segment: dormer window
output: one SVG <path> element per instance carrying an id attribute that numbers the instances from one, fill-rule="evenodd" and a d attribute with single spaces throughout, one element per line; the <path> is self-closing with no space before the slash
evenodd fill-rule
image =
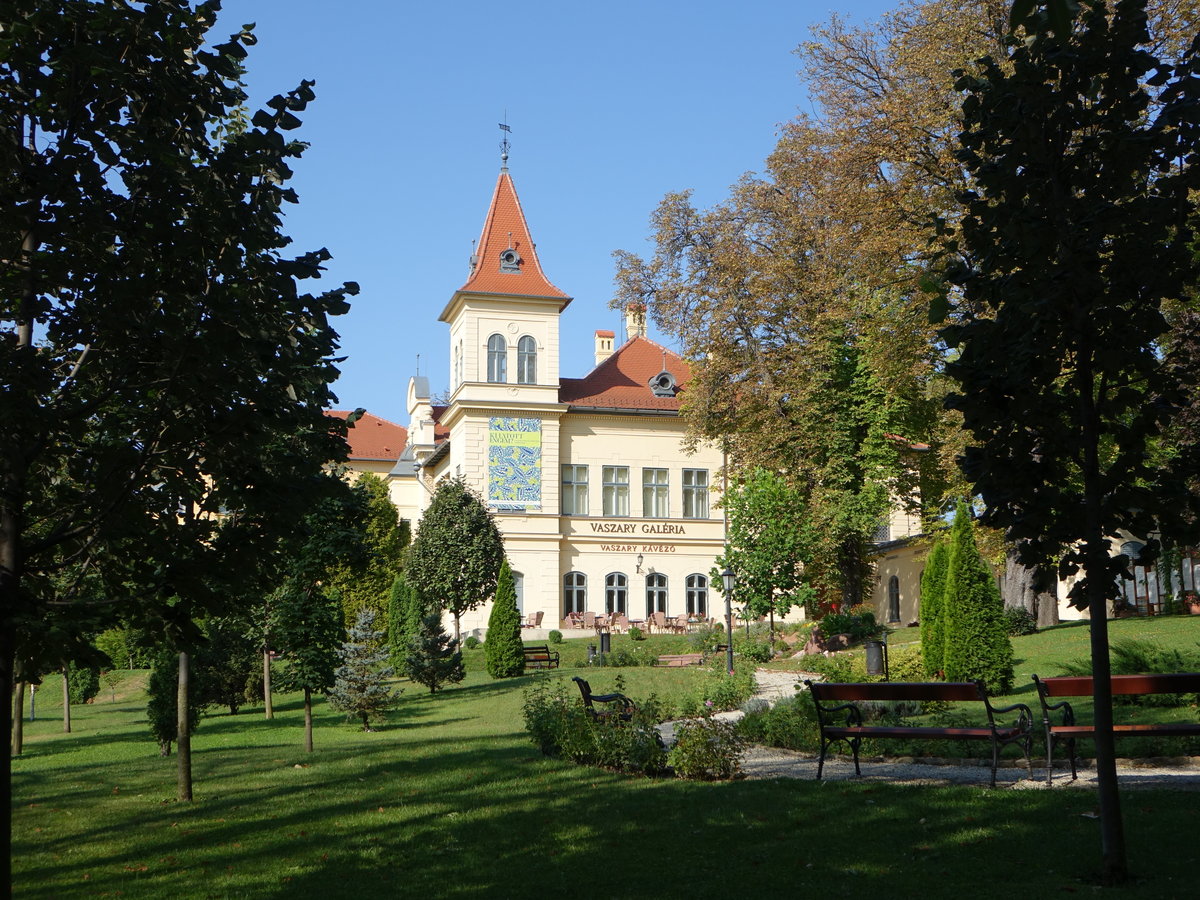
<path id="1" fill-rule="evenodd" d="M 511 247 L 500 252 L 500 271 L 507 273 L 520 273 L 520 268 L 521 258 L 519 254 L 515 249 Z"/>
<path id="2" fill-rule="evenodd" d="M 527 335 L 520 338 L 517 350 L 517 359 L 518 371 L 517 376 L 518 384 L 536 384 L 536 340 L 531 336 Z"/>
<path id="3" fill-rule="evenodd" d="M 657 397 L 669 398 L 675 396 L 676 384 L 675 377 L 668 371 L 664 370 L 649 380 L 649 386 L 654 396 Z"/>
<path id="4" fill-rule="evenodd" d="M 507 346 L 504 336 L 498 333 L 490 336 L 487 343 L 487 382 L 492 383 L 507 383 Z"/>

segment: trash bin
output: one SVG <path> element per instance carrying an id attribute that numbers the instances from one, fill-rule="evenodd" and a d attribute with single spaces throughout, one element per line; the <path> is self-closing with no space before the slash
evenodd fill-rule
<path id="1" fill-rule="evenodd" d="M 866 668 L 867 674 L 875 676 L 882 676 L 886 679 L 888 674 L 887 669 L 887 656 L 886 643 L 881 640 L 868 640 L 864 644 L 866 656 Z"/>
<path id="2" fill-rule="evenodd" d="M 611 652 L 611 634 L 608 632 L 601 632 L 599 636 L 601 654 L 607 654 Z"/>
<path id="3" fill-rule="evenodd" d="M 587 649 L 587 661 L 590 665 L 592 663 L 596 655 L 596 646 L 588 644 Z"/>

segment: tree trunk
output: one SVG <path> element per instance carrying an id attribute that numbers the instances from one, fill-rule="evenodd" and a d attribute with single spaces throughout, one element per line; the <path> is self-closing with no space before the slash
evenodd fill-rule
<path id="1" fill-rule="evenodd" d="M 1010 546 L 1007 550 L 1004 576 L 1001 580 L 1001 592 L 1005 608 L 1025 608 L 1033 616 L 1039 628 L 1059 624 L 1057 589 L 1057 582 L 1053 574 L 1038 568 L 1025 566 L 1020 560 L 1016 546 Z"/>
<path id="2" fill-rule="evenodd" d="M 1080 405 L 1081 432 L 1084 461 L 1082 468 L 1084 585 L 1090 619 L 1090 641 L 1093 675 L 1093 713 L 1102 860 L 1102 877 L 1106 884 L 1120 884 L 1128 880 L 1127 859 L 1116 772 L 1107 602 L 1113 583 L 1101 505 L 1103 493 L 1099 460 L 1101 430 L 1094 395 L 1095 382 L 1086 342 L 1080 353 L 1081 362 L 1075 374 L 1075 386 Z"/>
<path id="3" fill-rule="evenodd" d="M 305 686 L 304 691 L 304 716 L 305 738 L 305 750 L 311 753 L 313 750 L 313 730 L 312 711 L 311 692 L 309 688 Z"/>
<path id="4" fill-rule="evenodd" d="M 63 729 L 64 733 L 71 733 L 70 683 L 69 682 L 69 666 L 63 666 Z"/>
<path id="5" fill-rule="evenodd" d="M 20 701 L 16 696 L 13 680 L 14 672 L 14 641 L 11 627 L 0 627 L 0 690 L 10 701 L 2 705 L 2 715 L 12 743 L 10 756 L 4 757 L 0 779 L 0 805 L 3 813 L 0 817 L 0 841 L 4 842 L 0 850 L 0 896 L 11 895 L 11 811 L 13 807 L 11 772 L 11 755 L 20 755 L 16 722 L 20 719 Z"/>
<path id="6" fill-rule="evenodd" d="M 23 751 L 23 738 L 24 704 L 26 685 L 25 681 L 18 681 L 12 697 L 11 720 L 11 730 L 12 746 L 11 751 L 13 756 L 21 756 Z"/>
<path id="7" fill-rule="evenodd" d="M 189 653 L 179 652 L 179 660 L 177 701 L 177 731 L 176 742 L 178 746 L 177 762 L 178 782 L 177 792 L 179 801 L 192 801 L 192 779 L 190 745 L 189 698 L 189 686 L 190 678 Z"/>
<path id="8" fill-rule="evenodd" d="M 461 644 L 460 639 L 460 619 L 459 615 L 456 611 L 453 615 L 454 623 L 454 638 L 457 643 Z"/>
<path id="9" fill-rule="evenodd" d="M 264 648 L 263 657 L 263 683 L 264 711 L 266 719 L 273 719 L 273 702 L 271 682 L 271 662 L 269 649 Z"/>

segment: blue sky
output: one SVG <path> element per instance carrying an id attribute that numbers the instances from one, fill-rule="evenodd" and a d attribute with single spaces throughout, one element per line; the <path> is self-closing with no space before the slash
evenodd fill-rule
<path id="1" fill-rule="evenodd" d="M 612 250 L 648 253 L 649 216 L 665 192 L 690 189 L 702 207 L 719 202 L 744 171 L 757 170 L 775 143 L 779 124 L 810 108 L 792 50 L 835 11 L 866 23 L 898 3 L 873 0 L 744 0 L 738 3 L 613 0 L 609 2 L 415 3 L 402 0 L 226 0 L 214 33 L 221 36 L 255 21 L 259 44 L 250 51 L 247 80 L 254 108 L 305 78 L 316 80 L 316 97 L 298 134 L 310 144 L 292 183 L 301 196 L 284 225 L 299 251 L 325 246 L 334 254 L 327 277 L 331 284 L 353 279 L 363 288 L 348 315 L 335 321 L 347 359 L 335 388 L 342 408 L 360 407 L 406 426 L 405 389 L 418 364 L 436 392 L 448 386 L 448 331 L 436 317 L 467 274 L 471 243 L 479 233 L 499 168 L 499 123 L 506 115 L 513 134 L 509 165 L 544 269 L 554 283 L 575 298 L 562 319 L 562 375 L 576 378 L 591 369 L 595 329 L 620 330 L 619 316 L 607 306 L 613 292 Z"/>

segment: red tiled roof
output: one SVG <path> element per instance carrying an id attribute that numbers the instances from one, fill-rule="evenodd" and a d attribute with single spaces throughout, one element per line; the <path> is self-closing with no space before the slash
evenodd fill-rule
<path id="1" fill-rule="evenodd" d="M 541 269 L 527 223 L 510 176 L 506 170 L 500 173 L 476 250 L 477 264 L 461 291 L 571 299 L 550 282 Z M 517 272 L 501 272 L 501 253 L 510 248 L 516 250 L 520 258 Z"/>
<path id="2" fill-rule="evenodd" d="M 374 460 L 397 460 L 405 448 L 407 440 L 406 428 L 369 413 L 365 413 L 348 429 L 347 438 L 350 448 L 349 459 Z M 344 410 L 329 410 L 326 414 L 344 419 L 351 413 Z"/>
<path id="3" fill-rule="evenodd" d="M 680 407 L 682 394 L 690 378 L 690 368 L 682 358 L 648 338 L 637 336 L 628 341 L 582 379 L 560 379 L 559 401 L 574 407 L 677 411 Z M 674 376 L 677 386 L 675 397 L 656 397 L 649 386 L 650 380 L 665 369 Z"/>
<path id="4" fill-rule="evenodd" d="M 595 330 L 595 337 L 602 337 L 615 338 L 615 332 L 611 330 Z"/>

